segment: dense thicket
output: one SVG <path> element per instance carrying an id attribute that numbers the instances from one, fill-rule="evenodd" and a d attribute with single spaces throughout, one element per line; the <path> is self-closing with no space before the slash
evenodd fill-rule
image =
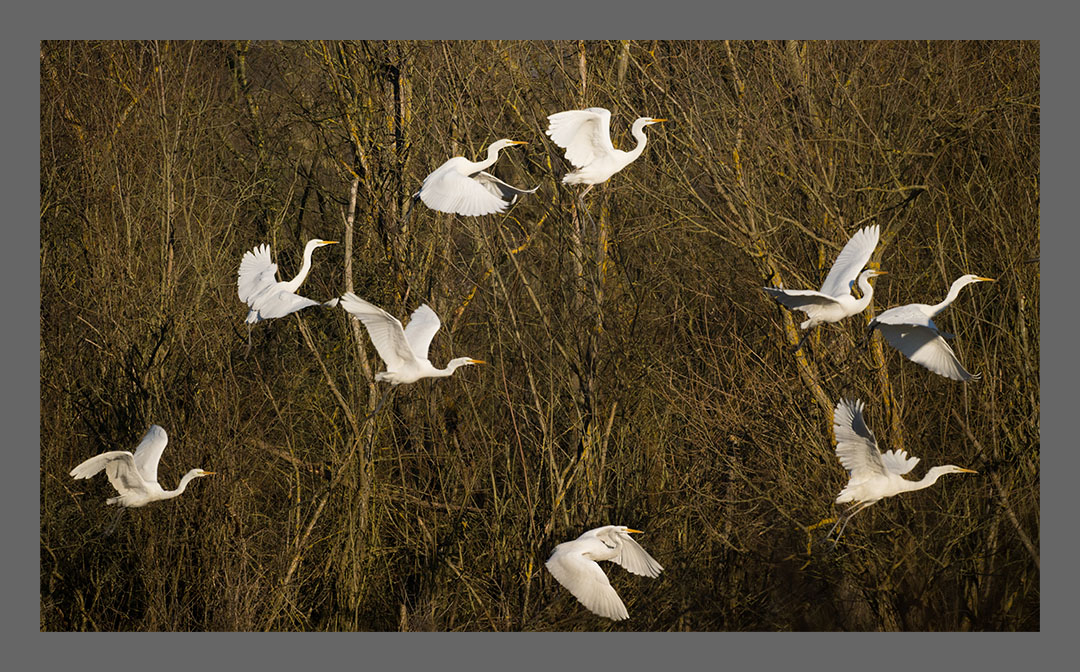
<path id="1" fill-rule="evenodd" d="M 1039 628 L 1039 47 L 1037 43 L 759 42 L 342 42 L 280 43 L 61 42 L 41 45 L 41 629 L 46 630 L 803 630 L 1030 630 Z M 489 363 L 399 389 L 375 419 L 364 419 L 386 388 L 370 382 L 381 365 L 366 335 L 342 310 L 313 309 L 255 326 L 250 355 L 235 278 L 243 251 L 269 242 L 284 279 L 296 273 L 305 241 L 313 236 L 344 241 L 319 251 L 301 294 L 323 301 L 350 289 L 402 317 L 427 301 L 444 319 L 431 351 L 436 364 L 464 354 Z M 855 518 L 836 550 L 817 544 L 846 475 L 832 453 L 831 408 L 842 395 L 861 397 L 882 447 L 907 449 L 929 465 L 952 462 L 981 472 L 877 504 Z M 554 544 L 609 522 L 645 529 L 642 545 L 666 567 L 656 581 L 608 571 L 632 618 L 616 625 L 586 613 L 542 568 Z M 880 223 L 884 236 L 872 261 L 887 271 L 867 313 L 819 330 L 796 356 L 797 322 L 758 289 L 767 283 L 816 288 L 852 231 Z M 611 108 L 615 146 L 630 148 L 629 125 L 638 115 L 662 116 L 641 159 L 588 195 L 589 216 L 574 209 L 577 192 L 558 183 L 569 166 L 544 133 L 548 113 L 587 106 Z M 171 439 L 159 472 L 165 488 L 195 465 L 218 472 L 175 500 L 127 512 L 110 536 L 107 479 L 75 482 L 67 472 L 101 450 L 131 449 L 152 422 L 166 427 Z M 984 377 L 966 385 L 936 376 L 862 334 L 873 312 L 906 302 L 939 302 L 952 280 L 967 271 L 999 279 L 969 288 L 939 319 L 966 368 Z M 503 136 L 531 143 L 505 152 L 493 171 L 511 184 L 541 187 L 504 216 L 461 218 L 407 205 L 425 175 L 451 155 L 475 156 Z"/>

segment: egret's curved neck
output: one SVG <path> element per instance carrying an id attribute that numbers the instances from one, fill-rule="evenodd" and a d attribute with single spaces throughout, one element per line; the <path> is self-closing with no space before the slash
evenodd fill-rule
<path id="1" fill-rule="evenodd" d="M 495 163 L 502 148 L 498 144 L 494 144 L 488 147 L 486 160 L 474 163 L 471 170 L 468 172 L 483 170 Z"/>
<path id="2" fill-rule="evenodd" d="M 961 288 L 969 284 L 969 281 L 962 277 L 953 282 L 945 299 L 941 302 L 930 307 L 931 315 L 935 315 L 941 311 L 954 301 L 958 296 Z"/>
<path id="3" fill-rule="evenodd" d="M 634 160 L 643 152 L 647 142 L 647 137 L 643 129 L 646 125 L 646 121 L 636 121 L 631 129 L 633 137 L 637 139 L 637 144 L 635 148 L 626 153 L 630 161 Z"/>
<path id="4" fill-rule="evenodd" d="M 931 486 L 943 475 L 948 472 L 946 467 L 939 466 L 929 469 L 922 479 L 915 481 L 910 481 L 904 480 L 906 491 L 911 491 L 923 489 Z"/>
<path id="5" fill-rule="evenodd" d="M 302 266 L 298 274 L 292 279 L 285 284 L 284 289 L 290 292 L 294 292 L 298 289 L 305 279 L 310 270 L 311 266 L 312 254 L 317 245 L 309 245 L 305 247 Z"/>
<path id="6" fill-rule="evenodd" d="M 450 377 L 456 370 L 456 369 L 468 363 L 468 360 L 455 359 L 448 362 L 447 367 L 443 369 L 435 369 L 431 377 Z"/>
<path id="7" fill-rule="evenodd" d="M 182 478 L 177 488 L 171 491 L 164 491 L 162 499 L 167 499 L 177 497 L 185 491 L 189 483 L 198 476 L 198 471 L 190 471 Z"/>
<path id="8" fill-rule="evenodd" d="M 858 279 L 858 285 L 862 293 L 862 297 L 856 301 L 855 306 L 858 310 L 857 312 L 860 312 L 868 307 L 873 295 L 873 287 L 869 282 L 869 277 L 866 275 L 860 275 Z"/>

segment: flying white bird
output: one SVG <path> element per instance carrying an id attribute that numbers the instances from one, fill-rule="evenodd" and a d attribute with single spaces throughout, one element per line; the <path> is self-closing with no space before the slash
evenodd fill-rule
<path id="1" fill-rule="evenodd" d="M 485 363 L 481 360 L 464 357 L 455 358 L 448 363 L 446 369 L 437 369 L 428 359 L 429 346 L 441 325 L 439 317 L 427 304 L 423 304 L 413 312 L 408 325 L 404 328 L 399 320 L 380 308 L 350 292 L 341 297 L 340 304 L 349 313 L 363 322 L 376 349 L 386 366 L 386 371 L 376 373 L 375 381 L 386 381 L 394 385 L 413 382 L 426 377 L 448 377 L 460 366 Z"/>
<path id="2" fill-rule="evenodd" d="M 420 189 L 413 197 L 419 197 L 429 208 L 446 213 L 474 216 L 501 213 L 521 195 L 535 192 L 538 188 L 520 189 L 508 184 L 483 170 L 494 164 L 501 149 L 513 145 L 528 144 L 523 141 L 501 139 L 489 146 L 486 160 L 474 162 L 460 156 L 449 159 L 426 177 Z"/>
<path id="3" fill-rule="evenodd" d="M 849 481 L 836 498 L 836 503 L 853 503 L 849 509 L 838 518 L 826 537 L 843 522 L 836 536 L 837 540 L 853 515 L 880 500 L 903 492 L 923 489 L 932 486 L 943 474 L 956 473 L 977 473 L 976 471 L 952 465 L 935 466 L 928 470 L 925 476 L 917 481 L 906 480 L 901 476 L 910 472 L 918 462 L 920 458 L 909 457 L 906 451 L 896 452 L 892 450 L 882 453 L 879 449 L 874 435 L 865 423 L 862 412 L 864 407 L 863 401 L 843 399 L 837 405 L 834 412 L 833 426 L 836 443 L 835 452 L 840 462 L 849 472 Z"/>
<path id="4" fill-rule="evenodd" d="M 125 451 L 109 451 L 88 459 L 74 468 L 69 474 L 76 479 L 89 478 L 104 470 L 110 482 L 120 495 L 106 500 L 106 504 L 114 504 L 124 507 L 142 507 L 154 501 L 174 498 L 182 494 L 193 479 L 215 474 L 198 468 L 186 472 L 175 490 L 167 491 L 162 489 L 157 480 L 158 464 L 168 439 L 165 429 L 157 425 L 152 425 L 133 453 Z"/>
<path id="5" fill-rule="evenodd" d="M 599 106 L 582 110 L 572 110 L 553 114 L 548 117 L 549 125 L 546 133 L 556 145 L 566 150 L 565 157 L 576 169 L 562 178 L 563 184 L 585 184 L 589 185 L 581 194 L 580 199 L 596 184 L 603 183 L 641 155 L 647 142 L 647 138 L 643 130 L 645 126 L 668 121 L 663 118 L 641 117 L 634 122 L 631 131 L 638 144 L 629 152 L 617 149 L 613 146 L 610 136 L 610 111 Z"/>
<path id="6" fill-rule="evenodd" d="M 316 301 L 294 294 L 310 272 L 312 252 L 317 248 L 338 242 L 318 239 L 311 239 L 306 245 L 303 256 L 303 262 L 300 272 L 290 281 L 276 281 L 277 266 L 271 259 L 269 245 L 263 244 L 244 254 L 239 270 L 237 286 L 239 298 L 249 306 L 250 310 L 245 321 L 250 325 L 265 319 L 281 317 L 310 306 L 319 305 Z"/>
<path id="7" fill-rule="evenodd" d="M 633 574 L 656 578 L 664 568 L 628 535 L 642 532 L 623 526 L 610 525 L 589 530 L 574 540 L 558 544 L 546 562 L 546 567 L 558 582 L 571 592 L 585 607 L 597 615 L 618 621 L 629 618 L 626 608 L 599 565 L 598 561 L 609 560 L 620 565 Z"/>
<path id="8" fill-rule="evenodd" d="M 860 230 L 851 237 L 838 256 L 819 290 L 803 290 L 768 287 L 762 288 L 771 296 L 789 309 L 803 311 L 809 318 L 800 324 L 800 329 L 806 330 L 823 323 L 839 321 L 846 317 L 860 313 L 869 305 L 873 295 L 873 288 L 867 279 L 888 273 L 884 271 L 869 269 L 860 272 L 871 257 L 879 238 L 879 225 L 873 225 Z M 856 281 L 863 294 L 862 299 L 855 299 L 850 292 Z"/>
<path id="9" fill-rule="evenodd" d="M 933 372 L 954 380 L 967 381 L 980 378 L 981 374 L 971 374 L 963 368 L 952 348 L 946 343 L 945 338 L 954 338 L 949 334 L 941 333 L 931 318 L 942 311 L 957 298 L 961 288 L 969 284 L 996 280 L 967 273 L 953 282 L 945 299 L 940 303 L 933 305 L 915 303 L 887 309 L 869 323 L 868 333 L 877 328 L 892 346 L 912 361 L 921 365 Z"/>

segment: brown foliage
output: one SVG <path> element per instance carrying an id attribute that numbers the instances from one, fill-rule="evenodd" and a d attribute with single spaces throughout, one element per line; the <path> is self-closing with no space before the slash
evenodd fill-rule
<path id="1" fill-rule="evenodd" d="M 41 624 L 42 630 L 879 630 L 1034 630 L 1039 628 L 1039 45 L 1031 42 L 621 42 L 43 43 L 41 57 Z M 235 276 L 244 250 L 270 243 L 283 278 L 295 274 L 308 237 L 347 241 L 320 251 L 301 293 L 321 301 L 351 290 L 403 317 L 425 301 L 444 319 L 431 359 L 470 355 L 490 364 L 398 389 L 376 417 L 367 417 L 386 390 L 370 380 L 381 365 L 363 330 L 340 310 L 313 309 L 256 325 L 249 357 Z M 869 422 L 885 448 L 905 448 L 929 465 L 951 462 L 981 471 L 877 504 L 854 520 L 835 552 L 818 543 L 845 475 L 831 450 L 831 408 L 843 394 L 866 400 Z M 614 625 L 586 613 L 542 568 L 553 545 L 604 523 L 646 529 L 643 544 L 666 568 L 656 581 L 609 572 L 632 618 Z M 887 269 L 868 312 L 817 331 L 796 357 L 797 321 L 758 289 L 771 282 L 816 288 L 851 231 L 872 222 L 883 228 L 874 262 Z M 560 180 L 568 165 L 544 133 L 548 113 L 585 106 L 610 108 L 615 146 L 628 149 L 633 118 L 662 115 L 641 158 L 589 195 L 586 214 Z M 218 472 L 175 500 L 129 511 L 111 536 L 105 478 L 75 483 L 66 472 L 104 449 L 131 449 L 150 423 L 162 424 L 172 437 L 159 473 L 166 488 L 194 465 Z M 874 311 L 908 302 L 939 302 L 952 280 L 967 271 L 999 279 L 967 290 L 939 319 L 966 367 L 984 378 L 965 385 L 936 376 L 862 333 Z M 501 217 L 460 218 L 408 204 L 426 173 L 454 154 L 476 157 L 502 136 L 531 143 L 503 154 L 493 171 L 512 184 L 542 187 Z"/>

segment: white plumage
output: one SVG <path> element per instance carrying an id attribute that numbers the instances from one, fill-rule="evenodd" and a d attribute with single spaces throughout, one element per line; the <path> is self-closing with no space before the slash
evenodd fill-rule
<path id="1" fill-rule="evenodd" d="M 159 425 L 152 425 L 133 453 L 125 451 L 110 451 L 91 458 L 79 464 L 69 474 L 76 479 L 87 479 L 104 470 L 110 482 L 120 495 L 106 500 L 106 504 L 117 504 L 124 507 L 139 507 L 155 501 L 176 497 L 185 491 L 189 482 L 195 478 L 215 474 L 198 468 L 190 470 L 181 480 L 177 489 L 170 491 L 163 490 L 157 480 L 157 470 L 159 461 L 168 441 L 167 433 Z"/>
<path id="2" fill-rule="evenodd" d="M 598 615 L 614 620 L 622 620 L 629 617 L 625 606 L 597 562 L 608 560 L 620 565 L 633 574 L 656 578 L 664 568 L 630 537 L 628 533 L 641 533 L 623 526 L 606 526 L 589 530 L 574 540 L 557 545 L 546 563 L 547 568 L 557 581 L 567 589 L 588 609 Z"/>
<path id="3" fill-rule="evenodd" d="M 502 139 L 489 146 L 486 160 L 474 162 L 460 156 L 449 159 L 426 177 L 417 196 L 430 208 L 438 211 L 469 216 L 479 216 L 502 212 L 520 196 L 527 193 L 533 193 L 539 188 L 519 189 L 483 171 L 495 162 L 501 149 L 509 146 L 528 143 L 506 139 Z"/>
<path id="4" fill-rule="evenodd" d="M 448 377 L 460 366 L 485 363 L 483 361 L 466 357 L 456 358 L 450 361 L 445 369 L 438 369 L 432 365 L 428 358 L 429 345 L 442 324 L 436 313 L 426 304 L 422 305 L 413 312 L 408 325 L 403 328 L 399 320 L 382 309 L 349 292 L 341 297 L 340 305 L 352 315 L 363 322 L 376 349 L 386 366 L 386 371 L 377 373 L 375 381 L 387 381 L 394 385 L 413 382 L 426 377 Z"/>
<path id="5" fill-rule="evenodd" d="M 849 481 L 836 498 L 836 503 L 853 503 L 852 507 L 839 518 L 832 529 L 843 523 L 837 535 L 838 539 L 849 519 L 857 512 L 886 497 L 931 486 L 943 475 L 949 473 L 978 473 L 972 470 L 950 465 L 932 467 L 920 481 L 910 481 L 901 477 L 911 471 L 918 462 L 920 458 L 909 457 L 906 451 L 880 451 L 875 437 L 863 419 L 863 401 L 843 399 L 839 402 L 834 411 L 833 427 L 836 443 L 835 452 L 841 464 L 849 473 Z"/>
<path id="6" fill-rule="evenodd" d="M 281 317 L 310 306 L 319 305 L 316 301 L 294 294 L 310 272 L 312 252 L 317 248 L 338 242 L 318 239 L 312 239 L 306 244 L 303 257 L 303 264 L 299 274 L 289 281 L 276 281 L 277 266 L 271 258 L 269 245 L 264 244 L 244 253 L 238 273 L 237 289 L 239 298 L 247 304 L 250 309 L 245 322 L 251 324 L 267 319 Z"/>
<path id="7" fill-rule="evenodd" d="M 868 325 L 871 331 L 876 328 L 892 346 L 912 361 L 921 365 L 933 372 L 951 379 L 965 382 L 980 378 L 980 373 L 972 374 L 965 370 L 952 348 L 945 340 L 946 334 L 941 333 L 931 318 L 938 314 L 957 298 L 961 288 L 974 282 L 995 281 L 989 278 L 966 274 L 954 281 L 945 299 L 936 305 L 908 304 L 883 311 Z"/>
<path id="8" fill-rule="evenodd" d="M 647 142 L 643 129 L 648 125 L 668 121 L 662 118 L 640 117 L 634 123 L 630 131 L 637 141 L 635 148 L 629 151 L 618 150 L 613 146 L 610 136 L 610 112 L 605 108 L 593 107 L 582 110 L 572 110 L 553 114 L 548 117 L 549 125 L 546 133 L 556 145 L 564 149 L 567 160 L 577 168 L 562 178 L 563 184 L 589 184 L 582 196 L 594 185 L 607 180 L 641 155 Z"/>
<path id="9" fill-rule="evenodd" d="M 875 225 L 857 231 L 844 246 L 819 290 L 802 290 L 768 287 L 762 288 L 780 303 L 790 309 L 803 311 L 809 318 L 800 324 L 800 328 L 805 330 L 826 322 L 837 322 L 846 317 L 857 314 L 865 310 L 873 296 L 873 288 L 867 280 L 887 272 L 870 269 L 860 272 L 869 260 L 879 240 L 879 227 Z M 855 299 L 851 294 L 851 287 L 857 281 L 863 295 L 861 299 Z"/>

